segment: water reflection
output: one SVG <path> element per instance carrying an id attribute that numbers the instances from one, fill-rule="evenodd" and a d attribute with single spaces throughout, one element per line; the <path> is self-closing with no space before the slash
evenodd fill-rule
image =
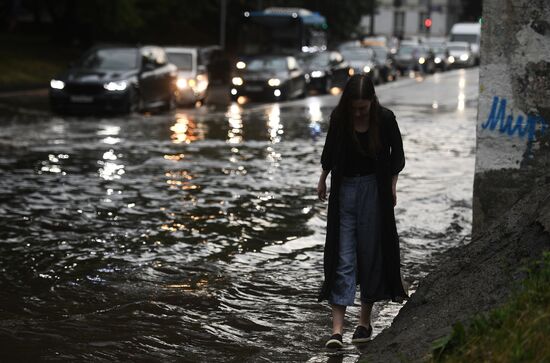
<path id="1" fill-rule="evenodd" d="M 113 149 L 109 149 L 108 151 L 104 152 L 102 159 L 96 162 L 101 166 L 98 171 L 100 177 L 106 180 L 110 180 L 119 179 L 125 172 L 123 164 L 119 164 L 115 162 L 122 157 L 122 154 L 116 154 Z"/>
<path id="2" fill-rule="evenodd" d="M 194 141 L 200 138 L 204 138 L 203 133 L 199 134 L 198 131 L 200 130 L 197 126 L 197 124 L 194 120 L 189 118 L 186 114 L 180 113 L 176 115 L 176 122 L 173 126 L 169 127 L 172 132 L 171 138 L 173 143 L 178 144 L 184 143 L 189 144 Z"/>
<path id="3" fill-rule="evenodd" d="M 8 349 L 46 352 L 44 359 L 134 361 L 185 359 L 189 361 L 308 361 L 355 361 L 360 353 L 352 347 L 339 356 L 328 356 L 322 348 L 330 326 L 330 307 L 315 300 L 322 273 L 323 244 L 326 228 L 326 205 L 317 202 L 314 192 L 324 134 L 312 140 L 311 136 L 326 128 L 331 106 L 320 96 L 302 101 L 240 108 L 236 103 L 226 110 L 196 110 L 170 115 L 60 123 L 58 119 L 0 127 L 0 191 L 0 241 L 0 269 L 5 277 L 0 283 L 5 318 L 18 334 L 3 333 L 15 342 Z M 463 113 L 440 106 L 428 115 L 406 107 L 393 107 L 402 128 L 409 164 L 400 180 L 401 201 L 396 210 L 402 242 L 405 277 L 415 279 L 422 275 L 429 255 L 453 245 L 468 232 L 471 212 L 471 181 L 475 128 L 475 109 L 467 105 Z M 373 323 L 376 335 L 389 324 L 400 304 L 375 304 Z M 348 319 L 355 321 L 360 306 L 350 307 Z M 100 350 L 78 345 L 85 340 Z M 447 228 L 457 224 L 463 232 Z M 37 133 L 37 122 L 45 126 Z M 456 91 L 457 82 L 447 87 Z"/>
<path id="4" fill-rule="evenodd" d="M 118 136 L 120 132 L 120 126 L 112 125 L 104 125 L 101 129 L 97 131 L 97 135 L 103 136 L 107 136 L 101 140 L 103 141 L 101 142 L 108 144 L 113 145 L 121 142 L 121 140 Z"/>
<path id="5" fill-rule="evenodd" d="M 323 115 L 321 109 L 321 104 L 318 98 L 313 98 L 308 101 L 308 112 L 310 121 L 309 125 L 310 133 L 311 137 L 315 140 L 319 136 L 321 132 L 321 128 L 320 123 L 323 119 Z"/>
<path id="6" fill-rule="evenodd" d="M 44 172 L 55 173 L 55 174 L 59 173 L 62 175 L 66 175 L 66 172 L 61 169 L 61 160 L 68 159 L 70 155 L 64 154 L 48 154 L 48 160 L 42 161 L 40 171 L 39 169 L 38 174 L 42 174 Z"/>
<path id="7" fill-rule="evenodd" d="M 242 109 L 238 104 L 233 103 L 229 108 L 228 112 L 226 114 L 227 120 L 229 124 L 229 129 L 227 133 L 227 142 L 230 144 L 238 144 L 242 143 L 243 138 L 242 133 L 243 126 L 242 117 Z"/>
<path id="8" fill-rule="evenodd" d="M 281 135 L 284 133 L 280 115 L 281 113 L 279 104 L 274 104 L 266 110 L 267 121 L 267 127 L 269 138 L 272 144 L 279 143 L 281 140 Z"/>
<path id="9" fill-rule="evenodd" d="M 465 73 L 464 69 L 461 69 L 459 73 L 459 79 L 458 88 L 459 86 L 458 102 L 457 107 L 458 111 L 464 111 L 465 107 L 465 86 L 466 84 Z"/>

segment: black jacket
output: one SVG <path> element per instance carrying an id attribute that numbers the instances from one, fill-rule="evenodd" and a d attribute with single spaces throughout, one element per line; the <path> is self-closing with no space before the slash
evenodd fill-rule
<path id="1" fill-rule="evenodd" d="M 400 264 L 399 240 L 396 228 L 391 187 L 392 176 L 397 174 L 405 167 L 405 160 L 401 135 L 393 112 L 381 106 L 379 113 L 381 146 L 376 161 L 376 173 L 380 205 L 383 278 L 383 292 L 375 300 L 387 300 L 400 301 L 408 297 L 401 283 Z M 338 260 L 339 230 L 339 190 L 341 182 L 345 138 L 338 127 L 333 113 L 331 118 L 321 159 L 322 169 L 331 171 L 331 191 L 329 197 L 326 240 L 324 251 L 324 280 L 318 296 L 318 301 L 328 299 L 334 279 Z"/>

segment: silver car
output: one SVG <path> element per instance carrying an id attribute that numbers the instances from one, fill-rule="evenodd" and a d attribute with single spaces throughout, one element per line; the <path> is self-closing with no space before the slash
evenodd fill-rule
<path id="1" fill-rule="evenodd" d="M 449 52 L 448 60 L 451 67 L 471 67 L 475 65 L 476 61 L 475 56 L 472 51 L 470 44 L 466 42 L 450 42 L 446 44 Z"/>
<path id="2" fill-rule="evenodd" d="M 165 50 L 168 60 L 178 68 L 178 76 L 176 85 L 178 90 L 177 103 L 180 105 L 190 105 L 194 104 L 198 101 L 204 101 L 209 82 L 206 67 L 201 57 L 201 53 L 199 48 L 191 47 L 166 47 Z"/>

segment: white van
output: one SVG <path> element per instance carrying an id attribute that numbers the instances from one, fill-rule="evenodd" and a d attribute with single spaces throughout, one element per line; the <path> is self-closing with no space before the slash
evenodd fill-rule
<path id="1" fill-rule="evenodd" d="M 473 55 L 474 55 L 477 64 L 479 64 L 480 47 L 481 29 L 481 24 L 477 22 L 470 23 L 457 23 L 452 26 L 450 33 L 450 42 L 466 42 L 470 43 Z"/>

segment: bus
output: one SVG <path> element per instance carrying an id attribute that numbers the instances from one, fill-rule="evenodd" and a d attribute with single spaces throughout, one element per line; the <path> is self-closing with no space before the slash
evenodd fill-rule
<path id="1" fill-rule="evenodd" d="M 327 44 L 327 27 L 326 19 L 318 13 L 302 8 L 293 8 L 271 7 L 261 11 L 244 12 L 238 46 L 238 54 L 242 58 L 260 55 L 276 54 L 281 55 L 295 55 L 301 52 L 312 52 L 326 50 Z"/>

